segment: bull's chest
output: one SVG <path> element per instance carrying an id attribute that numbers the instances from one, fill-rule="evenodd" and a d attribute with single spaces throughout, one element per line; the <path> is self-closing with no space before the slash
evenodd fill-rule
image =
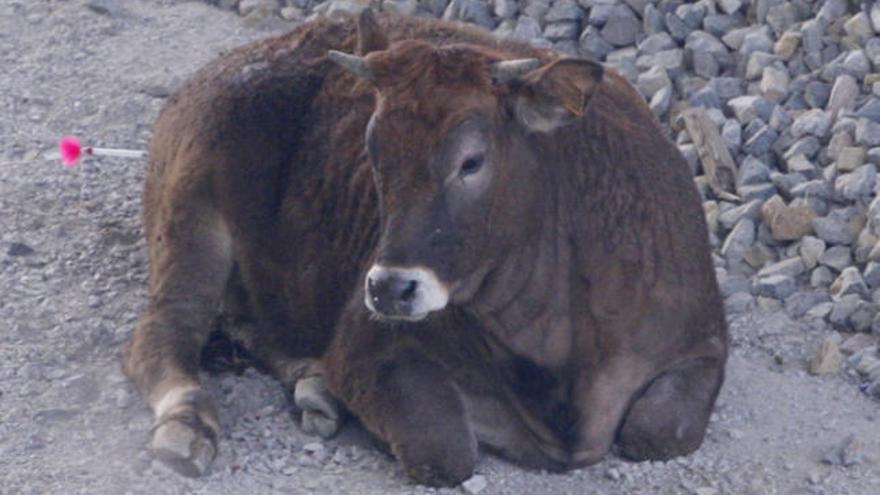
<path id="1" fill-rule="evenodd" d="M 515 305 L 488 318 L 487 329 L 499 343 L 511 353 L 526 359 L 543 368 L 554 369 L 565 367 L 570 361 L 573 343 L 573 327 L 571 317 L 560 309 L 541 307 L 529 307 L 529 305 Z"/>

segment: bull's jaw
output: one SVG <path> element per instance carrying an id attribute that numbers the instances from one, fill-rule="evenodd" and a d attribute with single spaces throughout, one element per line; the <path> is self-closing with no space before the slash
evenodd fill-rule
<path id="1" fill-rule="evenodd" d="M 434 271 L 420 266 L 410 267 L 389 267 L 377 264 L 370 269 L 365 278 L 365 292 L 364 301 L 367 308 L 377 317 L 384 320 L 416 322 L 425 319 L 430 313 L 444 309 L 449 301 L 449 289 L 439 280 Z"/>

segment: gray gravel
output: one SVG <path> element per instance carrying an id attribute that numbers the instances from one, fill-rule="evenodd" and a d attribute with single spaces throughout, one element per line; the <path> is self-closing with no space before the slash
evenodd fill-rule
<path id="1" fill-rule="evenodd" d="M 486 456 L 476 477 L 459 490 L 433 490 L 411 485 L 393 461 L 378 452 L 354 424 L 333 441 L 323 442 L 299 432 L 279 384 L 252 371 L 205 379 L 218 400 L 224 432 L 218 458 L 206 478 L 181 479 L 144 451 L 152 417 L 120 372 L 117 356 L 145 302 L 146 255 L 138 224 L 144 160 L 92 159 L 71 170 L 48 158 L 61 134 L 76 134 L 96 145 L 145 149 L 153 120 L 170 93 L 198 67 L 225 49 L 291 26 L 255 2 L 244 17 L 197 2 L 162 0 L 0 0 L 0 138 L 0 365 L 0 494 L 329 493 L 447 493 L 746 494 L 876 494 L 880 481 L 880 403 L 867 394 L 880 395 L 880 358 L 877 353 L 877 265 L 855 266 L 863 224 L 877 233 L 879 209 L 831 204 L 813 224 L 817 233 L 791 245 L 775 244 L 754 205 L 730 214 L 731 234 L 719 238 L 719 277 L 729 290 L 733 349 L 728 375 L 704 445 L 695 455 L 665 463 L 628 463 L 612 457 L 591 468 L 560 475 L 528 471 Z M 595 27 L 598 39 L 625 40 L 631 14 L 641 18 L 640 28 L 670 34 L 675 47 L 660 38 L 651 54 L 612 57 L 637 72 L 664 65 L 669 83 L 656 73 L 649 86 L 668 101 L 655 107 L 661 116 L 671 109 L 670 92 L 683 97 L 682 73 L 699 50 L 684 48 L 697 22 L 718 28 L 714 35 L 741 53 L 774 53 L 773 41 L 792 24 L 792 8 L 808 2 L 757 1 L 771 31 L 752 30 L 745 22 L 746 1 L 722 0 L 715 14 L 692 8 L 657 9 L 673 2 L 627 1 L 629 14 L 600 0 L 580 0 L 576 5 L 592 7 L 577 23 Z M 804 156 L 827 153 L 808 139 L 846 133 L 844 148 L 877 146 L 876 109 L 862 105 L 863 116 L 832 119 L 825 100 L 801 125 Z M 775 127 L 766 103 L 781 86 L 777 73 L 748 82 L 759 96 L 733 108 L 743 132 L 740 140 L 731 129 L 726 138 L 746 146 L 746 122 L 761 119 L 750 138 Z M 469 0 L 458 2 L 458 13 L 501 29 L 500 18 L 515 19 L 518 2 L 493 2 L 491 11 Z M 863 81 L 863 60 L 850 52 L 824 54 L 820 31 L 817 51 L 797 52 L 807 66 L 813 52 L 828 66 Z M 789 206 L 835 195 L 835 178 L 805 174 L 799 188 L 816 179 L 822 186 L 791 196 Z M 838 348 L 844 364 L 816 377 L 806 371 L 817 350 Z M 844 83 L 827 73 L 828 99 L 848 113 Z M 554 7 L 555 24 L 573 22 L 575 2 L 547 2 L 544 14 Z M 289 19 L 302 19 L 313 3 L 287 4 Z M 754 166 L 743 188 L 768 184 L 760 167 Z M 840 18 L 840 2 L 828 1 L 819 14 L 822 19 Z M 839 188 L 855 195 L 871 166 Z M 543 29 L 520 18 L 507 29 L 528 33 Z M 880 29 L 880 12 L 867 14 L 868 29 Z M 806 24 L 800 41 L 807 49 L 816 45 Z M 763 260 L 755 242 L 773 246 L 772 257 Z M 868 155 L 858 154 L 848 173 L 856 174 Z M 864 21 L 846 23 L 852 33 L 867 32 Z M 715 217 L 740 205 L 715 203 Z M 435 15 L 442 15 L 447 3 L 432 3 Z M 715 80 L 714 91 L 720 95 L 724 81 Z M 804 318 L 791 320 L 782 307 Z M 724 114 L 717 125 L 730 127 Z M 821 289 L 810 293 L 808 280 Z"/>

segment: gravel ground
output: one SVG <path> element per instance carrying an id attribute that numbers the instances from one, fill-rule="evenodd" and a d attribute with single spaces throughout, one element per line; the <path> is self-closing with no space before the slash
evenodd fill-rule
<path id="1" fill-rule="evenodd" d="M 357 427 L 351 424 L 334 441 L 324 442 L 299 432 L 279 384 L 250 371 L 241 376 L 205 377 L 218 400 L 224 432 L 217 461 L 204 479 L 183 479 L 152 459 L 145 450 L 152 416 L 120 371 L 118 356 L 145 301 L 146 254 L 138 223 L 144 160 L 94 159 L 68 170 L 49 157 L 59 136 L 74 133 L 99 146 L 145 149 L 152 123 L 169 92 L 197 68 L 222 50 L 286 27 L 280 20 L 254 21 L 198 3 L 155 0 L 0 0 L 0 127 L 0 338 L 0 494 L 248 493 L 454 493 L 721 494 L 876 494 L 880 485 L 880 404 L 858 390 L 858 377 L 844 372 L 818 377 L 806 373 L 808 361 L 831 331 L 821 320 L 811 323 L 790 320 L 783 312 L 740 311 L 731 322 L 733 350 L 727 379 L 704 446 L 695 455 L 665 463 L 628 463 L 612 457 L 593 467 L 562 475 L 531 472 L 488 457 L 480 464 L 478 476 L 456 490 L 434 490 L 411 485 L 392 460 L 376 451 Z"/>

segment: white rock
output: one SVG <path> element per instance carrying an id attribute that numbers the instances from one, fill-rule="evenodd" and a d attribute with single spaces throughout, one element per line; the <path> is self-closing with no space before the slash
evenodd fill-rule
<path id="1" fill-rule="evenodd" d="M 487 488 L 488 484 L 487 479 L 482 475 L 475 475 L 470 478 L 462 483 L 462 487 L 466 493 L 473 495 L 477 494 Z"/>

